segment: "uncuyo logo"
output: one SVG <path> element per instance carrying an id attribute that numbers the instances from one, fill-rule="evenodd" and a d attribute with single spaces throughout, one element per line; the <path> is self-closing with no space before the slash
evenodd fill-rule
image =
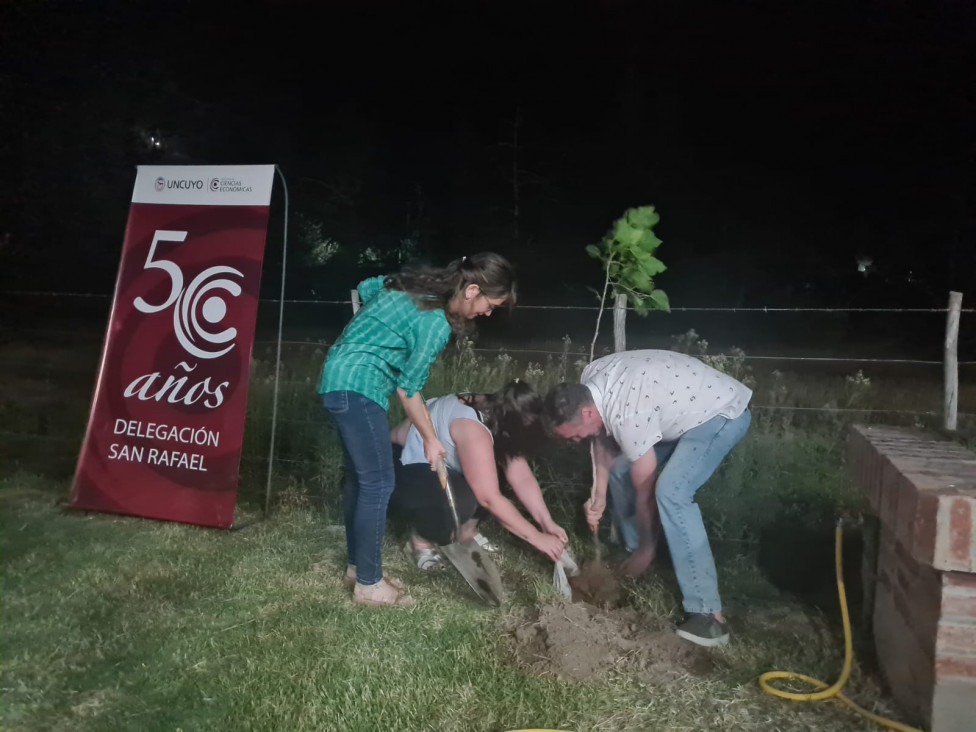
<path id="1" fill-rule="evenodd" d="M 183 179 L 175 179 L 166 181 L 166 187 L 170 189 L 197 190 L 202 190 L 204 185 L 203 181 L 199 179 L 195 180 Z"/>
<path id="2" fill-rule="evenodd" d="M 161 176 L 155 179 L 154 185 L 156 192 L 161 192 L 165 189 L 166 185 L 166 179 Z"/>
<path id="3" fill-rule="evenodd" d="M 169 275 L 171 288 L 170 292 L 164 301 L 158 304 L 151 304 L 142 297 L 136 297 L 133 303 L 134 307 L 141 312 L 149 314 L 160 312 L 172 306 L 174 331 L 178 341 L 187 353 L 202 359 L 215 359 L 233 350 L 237 329 L 233 327 L 215 330 L 227 314 L 226 296 L 237 297 L 242 293 L 241 285 L 227 277 L 243 278 L 243 274 L 238 270 L 228 266 L 212 266 L 202 271 L 184 287 L 184 273 L 175 262 L 163 259 L 153 259 L 159 242 L 184 242 L 188 232 L 156 230 L 143 269 L 161 269 Z"/>

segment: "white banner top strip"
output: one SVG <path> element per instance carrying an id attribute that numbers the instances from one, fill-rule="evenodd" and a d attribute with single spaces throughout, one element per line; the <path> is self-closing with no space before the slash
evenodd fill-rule
<path id="1" fill-rule="evenodd" d="M 132 198 L 132 203 L 142 203 L 182 205 L 235 206 L 267 206 L 270 202 L 274 173 L 274 165 L 230 165 L 226 166 L 137 166 L 137 175 Z"/>

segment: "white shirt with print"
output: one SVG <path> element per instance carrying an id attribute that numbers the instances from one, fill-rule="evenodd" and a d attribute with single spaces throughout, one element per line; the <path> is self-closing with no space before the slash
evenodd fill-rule
<path id="1" fill-rule="evenodd" d="M 633 463 L 658 442 L 676 440 L 686 432 L 717 416 L 735 419 L 745 411 L 753 392 L 737 380 L 688 355 L 662 350 L 637 350 L 617 353 L 595 360 L 586 367 L 581 376 L 581 383 L 589 388 L 608 434 L 614 438 L 624 455 Z"/>

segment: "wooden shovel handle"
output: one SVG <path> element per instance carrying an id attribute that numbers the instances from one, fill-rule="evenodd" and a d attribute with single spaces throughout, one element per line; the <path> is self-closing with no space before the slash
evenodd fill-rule
<path id="1" fill-rule="evenodd" d="M 447 488 L 448 474 L 445 462 L 443 458 L 438 458 L 435 467 L 442 489 L 446 491 Z"/>

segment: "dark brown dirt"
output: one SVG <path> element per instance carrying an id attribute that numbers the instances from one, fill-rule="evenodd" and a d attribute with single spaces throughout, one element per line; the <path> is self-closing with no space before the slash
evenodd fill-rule
<path id="1" fill-rule="evenodd" d="M 578 576 L 569 578 L 569 582 L 573 590 L 573 602 L 586 602 L 601 608 L 615 608 L 621 604 L 624 594 L 619 581 L 609 566 L 601 562 L 589 561 L 582 565 Z"/>
<path id="2" fill-rule="evenodd" d="M 659 683 L 683 674 L 705 675 L 715 667 L 715 659 L 710 651 L 681 640 L 670 630 L 651 630 L 632 608 L 600 608 L 588 603 L 560 602 L 526 610 L 523 615 L 513 618 L 508 628 L 509 648 L 517 665 L 532 673 L 555 676 L 562 679 L 582 681 L 598 678 L 619 669 L 635 673 L 650 683 Z"/>

